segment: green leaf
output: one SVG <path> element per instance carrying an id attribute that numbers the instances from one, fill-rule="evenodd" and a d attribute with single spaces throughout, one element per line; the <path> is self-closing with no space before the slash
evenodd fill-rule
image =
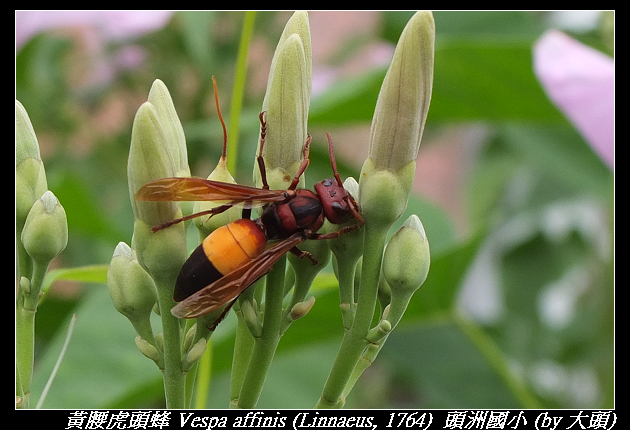
<path id="1" fill-rule="evenodd" d="M 534 39 L 504 42 L 492 38 L 467 40 L 454 38 L 445 40 L 439 38 L 436 45 L 433 94 L 427 120 L 428 126 L 447 121 L 479 120 L 500 121 L 524 121 L 550 124 L 565 123 L 565 119 L 549 101 L 540 86 L 533 72 L 531 49 Z M 371 121 L 377 96 L 385 73 L 384 69 L 371 71 L 361 76 L 337 82 L 326 91 L 313 98 L 309 119 L 309 126 L 327 126 Z"/>
<path id="2" fill-rule="evenodd" d="M 521 42 L 504 42 L 492 40 L 447 40 L 437 44 L 436 51 L 433 95 L 427 123 L 431 124 L 440 121 L 482 119 L 492 121 L 533 121 L 547 123 L 556 123 L 565 120 L 555 107 L 547 99 L 533 73 L 531 47 L 533 40 L 528 40 Z"/>
<path id="3" fill-rule="evenodd" d="M 141 387 L 156 386 L 149 382 L 155 379 L 161 382 L 161 375 L 155 364 L 142 355 L 135 345 L 134 339 L 136 334 L 128 320 L 118 313 L 113 306 L 107 288 L 104 286 L 90 291 L 75 312 L 77 317 L 74 333 L 50 391 L 42 408 L 107 408 L 114 404 L 120 405 L 120 399 L 130 397 Z M 33 401 L 36 401 L 55 363 L 66 333 L 62 329 L 55 337 L 38 361 L 32 385 Z M 163 387 L 160 383 L 158 392 L 145 392 L 143 398 L 144 403 L 163 396 Z M 128 404 L 124 407 L 138 407 L 138 404 Z"/>

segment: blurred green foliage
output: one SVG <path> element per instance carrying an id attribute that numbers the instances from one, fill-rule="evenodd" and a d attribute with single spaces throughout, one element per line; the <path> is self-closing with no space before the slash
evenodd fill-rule
<path id="1" fill-rule="evenodd" d="M 425 132 L 425 142 L 454 126 L 483 125 L 484 141 L 472 150 L 463 185 L 466 232 L 459 231 L 451 214 L 421 196 L 413 196 L 406 211 L 420 216 L 432 247 L 432 266 L 426 283 L 415 295 L 405 316 L 372 367 L 363 375 L 348 400 L 347 407 L 480 408 L 601 408 L 614 406 L 613 175 L 544 94 L 532 71 L 532 44 L 549 26 L 546 13 L 520 12 L 436 12 L 437 31 L 433 98 Z M 219 159 L 222 137 L 213 103 L 210 76 L 217 76 L 224 116 L 228 111 L 242 12 L 178 12 L 166 27 L 132 41 L 147 54 L 140 68 L 118 70 L 110 81 L 91 81 L 91 60 L 112 61 L 122 43 L 106 45 L 100 53 L 89 53 L 79 38 L 60 32 L 37 34 L 16 53 L 16 97 L 28 111 L 42 149 L 49 185 L 67 212 L 70 240 L 56 267 L 69 268 L 108 263 L 118 241 L 130 242 L 133 219 L 127 188 L 126 165 L 133 117 L 156 77 L 166 82 L 186 132 L 192 173 L 206 177 Z M 55 408 L 157 407 L 164 403 L 159 371 L 135 349 L 133 327 L 115 311 L 104 283 L 68 283 L 61 272 L 54 272 L 57 281 L 37 313 L 36 373 L 32 388 L 35 402 L 57 357 L 72 312 L 78 315 L 74 336 L 44 407 Z M 262 408 L 301 408 L 314 406 L 340 343 L 342 328 L 334 279 L 329 272 L 315 281 L 316 304 L 307 317 L 295 323 L 282 339 L 258 406 Z M 385 68 L 376 68 L 339 81 L 312 99 L 309 129 L 315 140 L 307 181 L 310 185 L 330 172 L 323 132 L 369 125 Z M 236 180 L 250 185 L 264 86 L 251 85 L 245 99 L 239 148 Z M 231 314 L 212 337 L 214 355 L 208 407 L 226 407 L 235 321 Z M 287 18 L 280 13 L 260 12 L 256 20 L 255 40 L 271 53 Z M 380 27 L 372 39 L 395 43 L 410 14 L 387 12 L 380 15 Z M 594 30 L 577 36 L 605 52 L 607 35 Z M 363 160 L 348 161 L 338 156 L 342 176 L 356 175 Z M 470 298 L 494 308 L 485 318 L 470 311 Z M 566 307 L 546 310 L 548 303 L 562 303 Z M 354 40 L 352 46 L 339 46 L 338 51 L 358 49 Z"/>

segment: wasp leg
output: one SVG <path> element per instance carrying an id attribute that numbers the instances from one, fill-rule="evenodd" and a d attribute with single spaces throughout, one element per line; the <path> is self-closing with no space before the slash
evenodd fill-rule
<path id="1" fill-rule="evenodd" d="M 214 208 L 212 209 L 199 212 L 180 218 L 172 220 L 168 222 L 151 228 L 152 232 L 156 232 L 164 229 L 178 223 L 202 216 L 207 215 L 213 216 L 222 213 L 234 206 L 231 202 Z"/>
<path id="2" fill-rule="evenodd" d="M 263 154 L 263 150 L 266 137 L 267 124 L 264 118 L 265 113 L 264 111 L 259 114 L 259 118 L 261 125 L 259 152 L 257 157 L 257 161 L 261 177 L 262 184 L 262 188 L 268 190 L 269 186 L 267 182 L 266 174 L 266 170 L 264 162 Z"/>
<path id="3" fill-rule="evenodd" d="M 307 168 L 310 162 L 309 157 L 311 138 L 308 134 L 303 150 L 303 159 L 300 165 L 292 182 L 288 188 L 290 190 L 295 190 L 299 182 L 300 178 Z"/>
<path id="4" fill-rule="evenodd" d="M 304 258 L 308 258 L 314 265 L 320 264 L 319 263 L 310 252 L 304 251 L 299 250 L 297 247 L 290 248 L 290 252 L 295 255 L 300 259 Z"/>
<path id="5" fill-rule="evenodd" d="M 343 227 L 337 231 L 324 234 L 315 233 L 309 236 L 308 239 L 313 240 L 317 240 L 334 239 L 344 234 L 350 233 L 350 232 L 358 230 L 362 225 L 360 224 L 356 224 L 344 227 Z"/>

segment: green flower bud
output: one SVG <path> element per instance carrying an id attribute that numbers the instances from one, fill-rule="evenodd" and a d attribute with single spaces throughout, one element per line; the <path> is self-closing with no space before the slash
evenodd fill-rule
<path id="1" fill-rule="evenodd" d="M 415 173 L 416 161 L 412 160 L 397 171 L 393 171 L 387 168 L 380 168 L 375 165 L 373 158 L 368 158 L 363 165 L 361 173 L 360 192 L 359 200 L 363 217 L 371 224 L 388 228 L 395 221 L 400 217 L 406 208 L 408 197 Z"/>
<path id="2" fill-rule="evenodd" d="M 68 230 L 65 210 L 51 191 L 46 191 L 41 198 L 36 201 L 30 211 L 26 219 L 22 233 L 21 240 L 25 249 L 32 259 L 39 264 L 46 265 L 64 250 L 68 241 Z"/>
<path id="3" fill-rule="evenodd" d="M 135 250 L 137 258 L 140 263 L 151 275 L 156 281 L 159 278 L 175 279 L 187 257 L 187 250 L 185 236 L 185 232 L 183 223 L 176 224 L 162 230 L 155 232 L 151 230 L 152 225 L 148 224 L 142 220 L 136 219 L 134 223 L 134 233 L 132 239 L 132 248 Z M 181 212 L 178 208 L 174 214 L 173 218 L 181 217 Z M 175 288 L 174 284 L 170 287 Z"/>
<path id="4" fill-rule="evenodd" d="M 170 94 L 165 84 L 161 80 L 156 79 L 153 84 L 149 93 L 148 100 L 155 108 L 162 127 L 169 151 L 172 154 L 175 165 L 175 172 L 173 176 L 180 177 L 187 177 L 191 176 L 188 163 L 186 142 L 184 131 L 176 111 Z M 193 202 L 177 202 L 185 216 L 192 213 L 193 209 Z"/>
<path id="5" fill-rule="evenodd" d="M 306 12 L 296 12 L 288 22 L 281 37 L 273 57 L 263 107 L 267 129 L 265 144 L 263 151 L 267 171 L 267 179 L 272 189 L 283 189 L 289 185 L 302 160 L 303 148 L 307 138 L 307 123 L 311 92 L 312 66 L 309 23 Z M 254 170 L 255 183 L 261 185 L 257 163 Z"/>
<path id="6" fill-rule="evenodd" d="M 185 352 L 189 350 L 191 348 L 196 335 L 198 324 L 197 326 L 197 322 L 195 322 L 185 333 L 184 340 L 182 344 L 182 351 Z"/>
<path id="7" fill-rule="evenodd" d="M 172 154 L 175 162 L 175 176 L 182 177 L 186 177 L 190 176 L 190 170 L 188 164 L 186 142 L 183 128 L 177 114 L 170 94 L 166 86 L 161 80 L 157 79 L 154 82 L 149 93 L 148 100 L 155 108 L 163 130 L 170 153 Z"/>
<path id="8" fill-rule="evenodd" d="M 386 319 L 382 319 L 377 326 L 373 328 L 368 332 L 366 336 L 366 340 L 371 343 L 377 343 L 384 339 L 392 330 L 392 326 L 390 322 Z"/>
<path id="9" fill-rule="evenodd" d="M 21 276 L 19 282 L 19 288 L 22 293 L 26 295 L 29 295 L 31 291 L 31 284 L 30 279 L 26 278 L 27 277 Z"/>
<path id="10" fill-rule="evenodd" d="M 41 160 L 38 142 L 29 117 L 22 104 L 16 100 L 16 216 L 16 221 L 19 232 L 23 227 L 24 223 L 29 212 L 35 201 L 41 197 L 47 189 L 47 182 L 44 167 Z"/>
<path id="11" fill-rule="evenodd" d="M 140 352 L 148 358 L 159 364 L 162 359 L 158 350 L 156 347 L 144 339 L 139 335 L 135 339 L 136 345 Z"/>
<path id="12" fill-rule="evenodd" d="M 136 192 L 144 185 L 150 181 L 166 177 L 176 176 L 178 167 L 175 160 L 179 155 L 173 152 L 171 147 L 167 143 L 166 135 L 156 109 L 151 103 L 146 102 L 138 109 L 133 123 L 131 143 L 128 165 L 128 177 L 131 200 L 135 218 L 140 219 L 152 226 L 159 225 L 174 219 L 179 208 L 176 202 L 136 201 L 135 196 Z"/>
<path id="13" fill-rule="evenodd" d="M 428 12 L 417 12 L 406 25 L 399 40 L 391 63 L 380 90 L 371 127 L 370 142 L 368 157 L 362 168 L 360 202 L 366 222 L 381 224 L 387 226 L 400 216 L 404 210 L 415 175 L 415 160 L 417 156 L 429 106 L 432 91 L 435 26 L 432 14 Z"/>
<path id="14" fill-rule="evenodd" d="M 417 157 L 431 97 L 433 77 L 435 25 L 431 11 L 422 11 L 416 13 L 406 25 L 400 37 L 390 66 L 385 77 L 379 94 L 371 129 L 369 156 L 377 167 L 385 167 L 396 171 Z"/>
<path id="15" fill-rule="evenodd" d="M 151 99 L 158 103 L 158 109 L 150 102 L 145 102 L 138 110 L 134 119 L 128 165 L 128 177 L 131 200 L 135 218 L 132 246 L 140 263 L 156 281 L 156 285 L 173 288 L 175 278 L 186 258 L 187 252 L 184 224 L 180 223 L 153 233 L 150 228 L 183 216 L 178 204 L 174 202 L 146 201 L 136 201 L 135 196 L 137 190 L 145 184 L 156 179 L 175 176 L 185 170 L 182 161 L 185 157 L 178 121 L 167 92 L 161 83 L 156 82 L 152 89 Z M 169 143 L 168 138 L 175 139 L 176 143 Z"/>
<path id="16" fill-rule="evenodd" d="M 243 320 L 254 338 L 259 338 L 262 336 L 263 328 L 261 323 L 258 318 L 258 313 L 256 304 L 255 300 L 252 301 L 248 300 L 242 300 L 240 303 L 240 308 L 243 318 Z"/>
<path id="17" fill-rule="evenodd" d="M 193 219 L 193 223 L 198 230 L 200 234 L 204 238 L 216 229 L 231 222 L 241 218 L 241 214 L 242 208 L 238 207 L 234 207 L 222 213 L 211 216 L 202 216 Z M 229 172 L 226 164 L 226 160 L 222 155 L 216 168 L 212 172 L 207 179 L 227 183 L 236 184 L 235 180 Z M 194 202 L 193 213 L 196 213 L 212 209 L 221 205 L 221 203 L 205 201 Z"/>
<path id="18" fill-rule="evenodd" d="M 130 320 L 139 335 L 144 339 L 153 339 L 150 321 L 150 316 L 156 301 L 156 288 L 152 278 L 139 263 L 133 250 L 125 242 L 120 242 L 115 249 L 107 273 L 107 283 L 111 297 L 115 307 L 119 312 Z"/>
<path id="19" fill-rule="evenodd" d="M 391 301 L 387 317 L 394 328 L 402 316 L 413 294 L 425 281 L 429 272 L 430 260 L 429 244 L 422 223 L 416 215 L 412 215 L 392 237 L 388 243 L 383 258 L 383 275 L 391 290 Z"/>
<path id="20" fill-rule="evenodd" d="M 292 307 L 290 313 L 291 320 L 296 320 L 305 316 L 310 310 L 314 306 L 315 300 L 315 296 L 311 296 L 305 301 L 299 302 Z"/>
<path id="21" fill-rule="evenodd" d="M 187 371 L 191 369 L 195 362 L 199 360 L 202 356 L 205 351 L 207 344 L 207 340 L 204 338 L 200 338 L 193 346 L 184 356 L 182 360 L 182 370 Z"/>

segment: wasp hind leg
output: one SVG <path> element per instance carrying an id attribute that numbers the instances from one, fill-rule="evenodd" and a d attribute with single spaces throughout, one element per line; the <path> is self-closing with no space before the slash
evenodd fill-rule
<path id="1" fill-rule="evenodd" d="M 315 265 L 319 264 L 318 260 L 314 258 L 314 257 L 310 252 L 304 251 L 299 250 L 297 247 L 292 247 L 289 251 L 300 259 L 307 258 Z"/>

